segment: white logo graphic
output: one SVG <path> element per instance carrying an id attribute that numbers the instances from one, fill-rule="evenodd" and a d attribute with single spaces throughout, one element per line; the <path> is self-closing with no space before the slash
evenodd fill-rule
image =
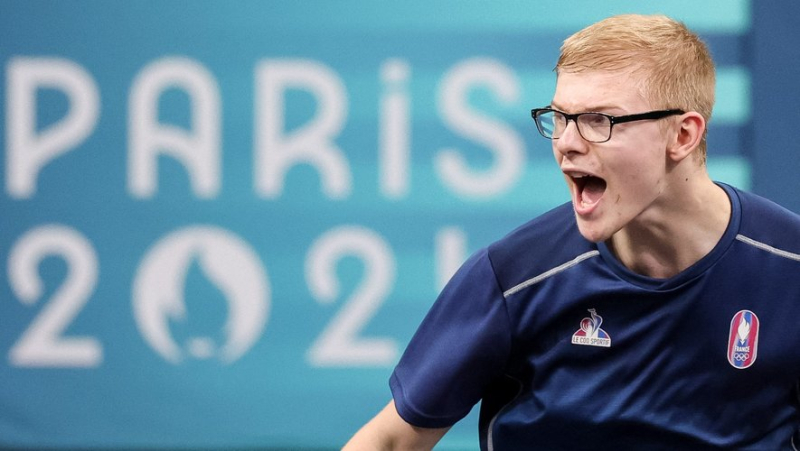
<path id="1" fill-rule="evenodd" d="M 611 337 L 600 327 L 603 322 L 603 318 L 597 314 L 595 309 L 588 309 L 591 316 L 581 320 L 580 325 L 580 329 L 573 334 L 572 339 L 572 344 L 605 347 L 611 347 Z"/>
<path id="2" fill-rule="evenodd" d="M 740 321 L 739 326 L 737 330 L 737 334 L 741 345 L 745 344 L 750 334 L 751 328 L 750 324 L 743 317 Z"/>
<path id="3" fill-rule="evenodd" d="M 214 227 L 197 226 L 180 230 L 169 235 L 154 246 L 144 258 L 133 283 L 133 309 L 137 325 L 148 344 L 165 359 L 173 363 L 180 363 L 186 352 L 194 358 L 208 358 L 216 356 L 224 363 L 231 363 L 240 357 L 259 339 L 267 322 L 270 305 L 270 289 L 266 272 L 258 257 L 245 242 L 226 230 Z M 192 321 L 187 315 L 184 299 L 185 280 L 189 268 L 194 260 L 208 280 L 218 288 L 228 303 L 228 315 L 223 330 L 226 341 L 218 349 L 213 340 L 203 337 L 195 337 L 184 344 L 185 352 L 175 341 L 170 330 L 169 321 Z"/>

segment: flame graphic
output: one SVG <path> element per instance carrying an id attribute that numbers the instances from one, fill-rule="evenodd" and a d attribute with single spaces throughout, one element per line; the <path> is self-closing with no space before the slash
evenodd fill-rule
<path id="1" fill-rule="evenodd" d="M 133 290 L 133 306 L 136 323 L 147 343 L 170 363 L 180 364 L 184 357 L 184 348 L 188 347 L 191 355 L 197 358 L 209 358 L 216 348 L 213 342 L 193 340 L 185 344 L 175 342 L 170 327 L 170 321 L 183 320 L 187 317 L 185 298 L 185 280 L 189 267 L 196 261 L 203 276 L 221 292 L 228 305 L 228 316 L 221 331 L 225 337 L 225 342 L 216 353 L 223 363 L 230 364 L 242 356 L 260 338 L 268 320 L 270 305 L 270 289 L 269 280 L 257 254 L 242 240 L 226 230 L 209 226 L 193 226 L 174 232 L 161 240 L 147 253 L 136 275 Z"/>
<path id="2" fill-rule="evenodd" d="M 742 345 L 746 342 L 751 330 L 751 326 L 744 316 L 742 316 L 737 330 L 737 334 L 740 342 Z"/>

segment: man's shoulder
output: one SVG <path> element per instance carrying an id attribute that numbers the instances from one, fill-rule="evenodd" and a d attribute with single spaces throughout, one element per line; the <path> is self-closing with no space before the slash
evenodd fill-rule
<path id="1" fill-rule="evenodd" d="M 487 253 L 499 282 L 505 290 L 522 281 L 572 260 L 582 254 L 596 249 L 596 245 L 583 238 L 578 229 L 571 204 L 567 203 L 553 209 L 527 222 L 488 247 Z"/>
<path id="2" fill-rule="evenodd" d="M 764 222 L 768 219 L 771 220 L 778 220 L 784 222 L 800 224 L 800 215 L 773 201 L 757 194 L 732 187 L 732 189 L 737 195 L 741 202 L 745 219 L 753 220 L 757 223 Z"/>
<path id="3" fill-rule="evenodd" d="M 800 215 L 770 200 L 753 193 L 734 188 L 733 189 L 741 206 L 741 223 L 738 231 L 738 235 L 776 248 L 800 255 Z"/>
<path id="4" fill-rule="evenodd" d="M 795 234 L 800 232 L 800 215 L 768 199 L 756 194 L 739 189 L 733 188 L 741 204 L 742 214 L 742 227 L 744 230 L 761 229 L 776 229 L 780 231 Z"/>

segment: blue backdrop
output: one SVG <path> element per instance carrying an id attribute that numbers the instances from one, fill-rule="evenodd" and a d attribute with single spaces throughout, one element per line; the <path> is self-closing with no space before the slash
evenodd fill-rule
<path id="1" fill-rule="evenodd" d="M 800 38 L 793 30 L 798 15 L 795 3 L 737 0 L 598 3 L 582 0 L 562 6 L 538 2 L 349 1 L 344 2 L 8 1 L 0 3 L 2 134 L 0 229 L 0 447 L 336 448 L 389 400 L 387 379 L 403 348 L 445 281 L 468 255 L 528 219 L 569 199 L 547 142 L 536 134 L 528 109 L 548 104 L 555 82 L 552 71 L 562 39 L 580 28 L 616 12 L 665 13 L 684 21 L 706 39 L 718 63 L 718 100 L 710 128 L 709 168 L 714 178 L 768 195 L 798 210 L 795 143 L 788 132 L 796 121 L 795 57 Z M 445 438 L 440 449 L 474 449 L 477 440 L 475 412 Z"/>

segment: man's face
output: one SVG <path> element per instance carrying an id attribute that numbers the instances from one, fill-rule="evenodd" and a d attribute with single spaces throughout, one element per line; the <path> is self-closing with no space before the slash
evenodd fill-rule
<path id="1" fill-rule="evenodd" d="M 581 137 L 574 122 L 570 121 L 562 136 L 552 142 L 555 158 L 565 176 L 571 195 L 578 226 L 583 236 L 593 242 L 605 241 L 618 231 L 635 222 L 645 225 L 653 225 L 665 220 L 658 201 L 666 188 L 667 157 L 665 152 L 667 140 L 657 121 L 639 121 L 614 125 L 610 140 L 603 143 L 591 143 Z M 559 73 L 552 107 L 567 113 L 600 112 L 615 116 L 646 112 L 653 109 L 643 97 L 636 83 L 638 79 L 624 72 Z"/>

